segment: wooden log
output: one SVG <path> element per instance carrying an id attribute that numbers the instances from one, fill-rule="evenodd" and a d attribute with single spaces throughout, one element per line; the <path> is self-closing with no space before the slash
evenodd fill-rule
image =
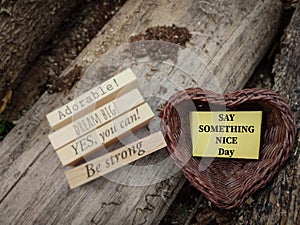
<path id="1" fill-rule="evenodd" d="M 221 224 L 244 224 L 248 225 L 263 224 L 269 225 L 278 224 L 300 224 L 300 199 L 299 195 L 300 191 L 300 169 L 299 146 L 300 136 L 299 132 L 300 122 L 300 97 L 299 93 L 300 71 L 300 39 L 300 2 L 298 2 L 290 23 L 283 34 L 281 45 L 281 52 L 277 57 L 273 66 L 273 71 L 275 75 L 274 80 L 274 86 L 271 88 L 287 99 L 294 113 L 297 123 L 296 128 L 298 132 L 296 136 L 295 144 L 289 159 L 282 167 L 272 181 L 268 185 L 252 195 L 241 207 L 229 211 L 212 208 L 201 195 L 195 196 L 199 200 L 194 203 L 197 211 L 194 220 L 196 224 L 211 224 L 213 220 Z M 179 224 L 183 223 L 183 218 L 178 218 Z M 191 192 L 195 191 L 194 188 Z"/>
<path id="2" fill-rule="evenodd" d="M 275 74 L 275 83 L 273 89 L 288 100 L 295 115 L 297 123 L 297 133 L 294 147 L 289 159 L 270 184 L 253 196 L 250 200 L 252 203 L 238 209 L 236 213 L 237 223 L 249 224 L 264 224 L 268 225 L 275 224 L 300 224 L 300 156 L 299 158 L 300 140 L 300 95 L 299 93 L 300 73 L 300 3 L 299 1 L 290 23 L 285 31 L 281 45 L 282 46 L 280 54 L 277 58 L 273 67 L 273 71 Z"/>
<path id="3" fill-rule="evenodd" d="M 43 49 L 46 43 L 54 32 L 60 25 L 62 21 L 68 14 L 81 0 L 72 1 L 72 0 L 51 0 L 46 2 L 42 1 L 1 1 L 0 6 L 0 78 L 0 100 L 4 97 L 6 90 L 13 90 L 18 86 L 25 71 L 29 63 L 33 61 Z"/>
<path id="4" fill-rule="evenodd" d="M 50 131 L 44 115 L 65 103 L 75 95 L 77 89 L 73 88 L 67 95 L 61 94 L 49 95 L 45 94 L 27 114 L 1 144 L 1 165 L 3 169 L 1 175 L 2 185 L 0 191 L 0 223 L 46 223 L 101 224 L 142 224 L 157 224 L 164 215 L 185 180 L 182 175 L 170 160 L 163 161 L 158 167 L 153 167 L 148 171 L 140 170 L 112 172 L 109 177 L 112 181 L 100 178 L 86 185 L 70 191 L 63 172 L 63 168 L 60 163 L 48 140 L 47 135 Z M 137 1 L 129 0 L 81 54 L 76 60 L 76 65 L 86 68 L 97 58 L 110 49 L 128 41 L 130 36 L 141 32 L 152 26 L 174 24 L 187 27 L 193 35 L 188 48 L 195 53 L 203 56 L 202 60 L 216 76 L 222 90 L 231 91 L 242 87 L 266 50 L 277 29 L 281 6 L 281 2 L 272 0 L 258 1 L 220 1 L 216 4 L 205 1 L 190 0 L 184 1 Z M 172 66 L 167 68 L 159 63 L 155 66 L 150 66 L 145 63 L 142 67 L 133 69 L 139 78 L 142 94 L 153 97 L 148 101 L 154 112 L 160 99 L 165 99 L 177 90 L 169 84 L 178 84 L 181 88 L 206 84 L 212 77 L 210 71 L 192 67 L 189 63 L 191 76 L 181 73 Z M 113 75 L 108 73 L 113 66 L 107 67 L 104 62 L 100 76 L 89 75 L 83 78 L 86 90 Z M 165 151 L 160 151 L 135 163 L 145 165 L 162 161 L 167 155 Z M 71 66 L 63 73 L 65 74 L 73 70 Z M 160 180 L 161 177 L 166 177 L 164 181 Z M 171 173 L 175 175 L 167 179 Z M 194 81 L 203 80 L 198 84 Z M 118 56 L 113 62 L 118 62 Z M 121 185 L 120 183 L 132 185 Z"/>
<path id="5" fill-rule="evenodd" d="M 1 115 L 5 119 L 9 121 L 18 121 L 24 113 L 22 111 L 27 110 L 38 100 L 37 96 L 41 96 L 48 85 L 50 92 L 59 89 L 66 89 L 75 83 L 72 79 L 78 79 L 75 72 L 73 76 L 69 77 L 69 83 L 60 82 L 67 79 L 56 79 L 70 63 L 85 47 L 98 32 L 109 20 L 123 4 L 126 0 L 113 0 L 111 1 L 84 1 L 76 7 L 76 9 L 71 12 L 52 36 L 53 36 L 46 46 L 47 49 L 42 51 L 26 71 L 19 86 L 13 91 L 11 100 L 6 109 Z M 59 87 L 54 84 L 63 84 Z"/>

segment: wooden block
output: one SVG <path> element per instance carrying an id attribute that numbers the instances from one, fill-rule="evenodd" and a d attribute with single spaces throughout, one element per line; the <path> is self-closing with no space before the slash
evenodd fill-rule
<path id="1" fill-rule="evenodd" d="M 48 114 L 47 117 L 50 126 L 56 130 L 69 123 L 73 120 L 79 118 L 85 114 L 90 112 L 102 105 L 114 99 L 121 93 L 123 94 L 135 88 L 138 88 L 138 84 L 137 79 L 135 75 L 131 69 L 127 69 L 90 90 L 72 101 Z"/>
<path id="2" fill-rule="evenodd" d="M 131 91 L 108 103 L 88 114 L 65 126 L 51 134 L 49 136 L 50 141 L 55 150 L 84 135 L 98 127 L 102 126 L 108 122 L 114 119 L 124 113 L 140 105 L 145 102 L 144 101 L 143 97 L 137 88 Z"/>
<path id="3" fill-rule="evenodd" d="M 85 157 L 87 157 L 96 152 L 96 150 L 100 150 L 109 145 L 117 141 L 118 137 L 122 137 L 132 131 L 134 131 L 146 125 L 154 116 L 153 112 L 147 103 L 144 103 L 136 108 L 120 116 L 106 124 L 95 130 L 81 137 L 59 149 L 56 151 L 63 165 L 74 165 L 80 161 Z"/>
<path id="4" fill-rule="evenodd" d="M 165 147 L 166 145 L 162 132 L 158 132 L 137 141 L 126 146 L 124 146 L 114 151 L 108 153 L 100 157 L 90 161 L 73 169 L 69 170 L 65 172 L 70 188 L 72 189 L 79 186 L 83 184 L 91 181 L 123 166 L 135 161 L 148 155 L 156 151 Z"/>

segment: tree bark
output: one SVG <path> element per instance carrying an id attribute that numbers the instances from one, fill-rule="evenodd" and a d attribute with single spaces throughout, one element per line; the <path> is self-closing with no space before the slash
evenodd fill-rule
<path id="1" fill-rule="evenodd" d="M 27 67 L 37 56 L 43 49 L 46 43 L 51 37 L 62 21 L 80 0 L 65 0 L 33 1 L 27 0 L 15 1 L 5 0 L 0 2 L 0 85 L 0 99 L 2 99 L 6 91 L 15 89 L 21 81 Z"/>
<path id="2" fill-rule="evenodd" d="M 281 44 L 281 51 L 277 58 L 273 67 L 273 71 L 275 74 L 275 83 L 273 89 L 288 100 L 296 119 L 296 126 L 297 132 L 293 150 L 288 161 L 269 185 L 254 195 L 252 204 L 246 205 L 237 211 L 237 221 L 241 224 L 247 224 L 251 225 L 258 224 L 264 224 L 268 225 L 279 224 L 281 225 L 286 224 L 300 224 L 300 159 L 299 154 L 300 142 L 300 90 L 299 86 L 300 82 L 300 2 L 298 2 L 297 7 L 294 13 L 291 21 L 284 34 L 283 40 Z"/>
<path id="3" fill-rule="evenodd" d="M 139 184 L 152 181 L 153 185 L 137 186 L 124 185 L 102 178 L 70 191 L 64 175 L 64 170 L 50 144 L 47 136 L 51 131 L 44 115 L 65 103 L 75 96 L 89 89 L 110 77 L 128 62 L 130 50 L 122 54 L 105 54 L 103 63 L 95 70 L 89 70 L 77 86 L 69 92 L 50 95 L 45 93 L 0 145 L 0 155 L 2 172 L 0 178 L 4 181 L 0 190 L 0 218 L 2 223 L 14 223 L 61 224 L 158 224 L 186 179 L 178 172 L 168 179 L 155 184 L 156 178 L 177 170 L 172 161 L 167 161 L 157 168 L 149 170 L 149 174 L 122 169 L 116 171 L 110 175 L 127 182 L 135 182 Z M 148 102 L 157 115 L 158 102 L 167 98 L 177 90 L 171 84 L 184 88 L 198 85 L 215 90 L 229 92 L 240 88 L 244 85 L 262 56 L 266 51 L 277 29 L 282 2 L 272 0 L 258 1 L 220 1 L 216 2 L 192 0 L 182 1 L 177 0 L 171 1 L 140 1 L 128 0 L 116 15 L 77 58 L 74 63 L 62 75 L 69 75 L 75 66 L 86 69 L 98 58 L 110 50 L 129 41 L 131 35 L 143 32 L 148 28 L 159 25 L 175 25 L 187 28 L 193 35 L 187 46 L 191 52 L 202 56 L 201 60 L 207 65 L 208 70 L 192 65 L 191 56 L 183 55 L 185 48 L 168 58 L 169 67 L 158 62 L 154 65 L 149 63 L 131 64 L 133 70 L 139 78 L 142 94 L 149 97 Z M 145 165 L 163 161 L 167 156 L 166 151 L 162 150 L 135 163 Z M 187 69 L 185 74 L 174 65 L 175 61 Z M 214 75 L 219 83 L 219 88 L 212 82 Z M 146 135 L 148 130 L 142 129 L 140 135 Z M 157 123 L 155 129 L 159 129 Z"/>

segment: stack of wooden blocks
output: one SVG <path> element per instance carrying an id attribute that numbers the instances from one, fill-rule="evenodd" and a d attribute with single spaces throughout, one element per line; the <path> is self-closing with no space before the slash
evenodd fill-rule
<path id="1" fill-rule="evenodd" d="M 146 102 L 138 89 L 138 82 L 134 73 L 129 68 L 101 84 L 95 87 L 72 101 L 48 114 L 47 117 L 50 125 L 55 131 L 49 135 L 49 139 L 59 158 L 64 166 L 78 166 L 66 171 L 66 176 L 71 188 L 74 188 L 87 182 L 91 181 L 120 167 L 152 153 L 166 146 L 163 136 L 161 132 L 154 133 L 147 137 L 138 140 L 130 144 L 96 158 L 92 156 L 99 151 L 103 150 L 107 147 L 126 135 L 148 124 L 150 120 L 154 117 L 152 110 Z"/>

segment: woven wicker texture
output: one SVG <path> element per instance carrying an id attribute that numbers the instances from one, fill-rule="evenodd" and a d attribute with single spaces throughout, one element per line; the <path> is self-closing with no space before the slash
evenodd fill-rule
<path id="1" fill-rule="evenodd" d="M 179 166 L 186 178 L 212 202 L 218 207 L 228 209 L 236 207 L 240 205 L 253 193 L 267 184 L 277 172 L 289 156 L 292 148 L 295 136 L 295 122 L 294 117 L 289 106 L 284 99 L 272 91 L 263 89 L 245 89 L 231 94 L 221 95 L 198 88 L 191 88 L 177 93 L 170 98 L 165 105 L 161 115 L 162 119 L 161 128 L 165 134 L 165 138 L 168 145 L 167 150 L 177 166 Z M 224 109 L 234 111 L 240 111 L 263 110 L 263 117 L 259 160 L 210 158 L 192 157 L 192 149 L 189 120 L 190 105 L 191 101 L 197 111 L 208 111 Z"/>

